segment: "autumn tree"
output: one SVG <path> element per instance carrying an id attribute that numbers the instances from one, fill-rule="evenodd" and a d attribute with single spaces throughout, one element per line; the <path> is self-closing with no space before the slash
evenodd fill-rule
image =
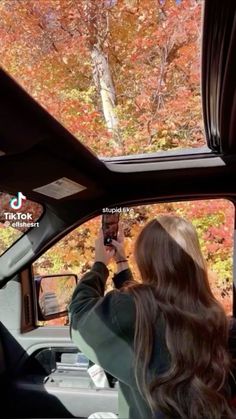
<path id="1" fill-rule="evenodd" d="M 1 26 L 0 30 L 1 46 L 1 63 L 27 90 L 82 141 L 100 155 L 106 156 L 147 152 L 184 147 L 195 147 L 203 145 L 200 92 L 199 82 L 200 64 L 201 3 L 194 0 L 175 1 L 137 0 L 83 0 L 79 1 L 69 0 L 3 0 L 0 5 Z"/>

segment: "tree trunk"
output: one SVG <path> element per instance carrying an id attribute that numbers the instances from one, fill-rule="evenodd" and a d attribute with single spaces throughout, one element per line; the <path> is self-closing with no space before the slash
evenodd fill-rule
<path id="1" fill-rule="evenodd" d="M 96 45 L 92 45 L 91 55 L 93 66 L 93 77 L 97 90 L 100 95 L 102 106 L 103 113 L 106 124 L 109 132 L 113 133 L 113 145 L 117 147 L 121 147 L 121 140 L 119 132 L 119 123 L 115 108 L 116 108 L 116 95 L 114 86 L 109 66 L 108 60 L 103 51 Z"/>
<path id="2" fill-rule="evenodd" d="M 116 95 L 113 81 L 109 66 L 109 62 L 107 54 L 104 51 L 104 44 L 107 39 L 109 31 L 109 18 L 108 9 L 112 7 L 116 4 L 116 0 L 109 1 L 109 3 L 104 2 L 102 6 L 95 0 L 90 0 L 86 5 L 86 11 L 88 18 L 87 26 L 89 37 L 89 44 L 93 69 L 93 78 L 96 88 L 101 100 L 101 105 L 106 125 L 108 130 L 112 135 L 111 145 L 118 151 L 123 152 L 122 140 L 120 134 L 118 117 L 116 113 Z"/>

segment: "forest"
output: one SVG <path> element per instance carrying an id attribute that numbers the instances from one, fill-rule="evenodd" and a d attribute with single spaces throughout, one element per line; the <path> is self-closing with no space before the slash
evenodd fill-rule
<path id="1" fill-rule="evenodd" d="M 195 148 L 205 145 L 201 111 L 200 76 L 202 2 L 194 0 L 168 0 L 164 1 L 152 0 L 1 0 L 0 5 L 0 49 L 1 65 L 41 104 L 79 139 L 100 156 L 112 156 L 154 152 L 188 147 Z"/>

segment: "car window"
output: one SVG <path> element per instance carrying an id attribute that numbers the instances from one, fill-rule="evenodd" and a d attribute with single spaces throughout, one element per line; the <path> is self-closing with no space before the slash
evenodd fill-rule
<path id="1" fill-rule="evenodd" d="M 19 191 L 16 196 L 11 195 L 7 193 L 0 192 L 0 255 L 2 254 L 16 241 L 26 232 L 31 228 L 38 227 L 38 221 L 43 213 L 43 206 L 37 203 L 30 200 Z"/>
<path id="2" fill-rule="evenodd" d="M 161 214 L 167 214 L 178 215 L 191 221 L 196 228 L 200 239 L 200 245 L 208 267 L 210 284 L 217 299 L 222 303 L 225 310 L 228 315 L 232 315 L 232 291 L 233 269 L 233 243 L 234 221 L 234 206 L 230 201 L 223 199 L 213 199 L 211 200 L 204 200 L 181 202 L 173 202 L 158 204 L 144 205 L 130 208 L 117 208 L 120 212 L 122 209 L 121 218 L 124 226 L 125 234 L 126 250 L 129 257 L 130 266 L 135 276 L 138 278 L 138 272 L 134 261 L 133 252 L 135 239 L 145 224 L 152 219 Z M 63 273 L 75 273 L 80 277 L 92 266 L 94 257 L 94 242 L 101 224 L 101 215 L 78 227 L 49 250 L 34 263 L 34 275 L 56 274 Z M 115 271 L 115 264 L 109 265 L 110 277 L 107 283 L 107 291 L 112 290 L 112 282 L 111 278 Z M 41 323 L 45 325 L 66 324 L 66 318 L 53 320 L 49 322 Z"/>

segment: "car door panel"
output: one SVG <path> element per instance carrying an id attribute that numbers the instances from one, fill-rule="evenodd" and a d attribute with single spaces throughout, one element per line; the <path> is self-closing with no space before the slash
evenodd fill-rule
<path id="1" fill-rule="evenodd" d="M 71 341 L 68 326 L 58 327 L 37 327 L 22 334 L 21 325 L 21 320 L 17 314 L 24 311 L 24 304 L 21 304 L 22 286 L 20 277 L 16 277 L 0 291 L 0 300 L 1 312 L 5 314 L 1 317 L 0 328 L 0 343 L 2 342 L 6 364 L 8 380 L 7 391 L 5 401 L 8 413 L 7 417 L 74 417 L 83 418 L 96 411 L 106 410 L 117 413 L 118 407 L 118 393 L 117 388 L 95 388 L 86 370 L 85 366 L 78 362 L 74 362 L 79 350 Z"/>
<path id="2" fill-rule="evenodd" d="M 87 371 L 88 365 L 80 366 L 61 362 L 62 357 L 68 354 L 80 354 L 77 349 L 71 347 L 61 348 L 53 347 L 34 352 L 29 358 L 24 367 L 13 382 L 11 392 L 16 402 L 17 408 L 17 415 L 21 414 L 25 416 L 27 402 L 27 414 L 31 417 L 46 417 L 47 412 L 50 411 L 50 417 L 60 416 L 61 417 L 88 417 L 91 413 L 102 410 L 111 411 L 117 414 L 118 408 L 118 395 L 117 388 L 96 388 L 91 379 Z"/>

